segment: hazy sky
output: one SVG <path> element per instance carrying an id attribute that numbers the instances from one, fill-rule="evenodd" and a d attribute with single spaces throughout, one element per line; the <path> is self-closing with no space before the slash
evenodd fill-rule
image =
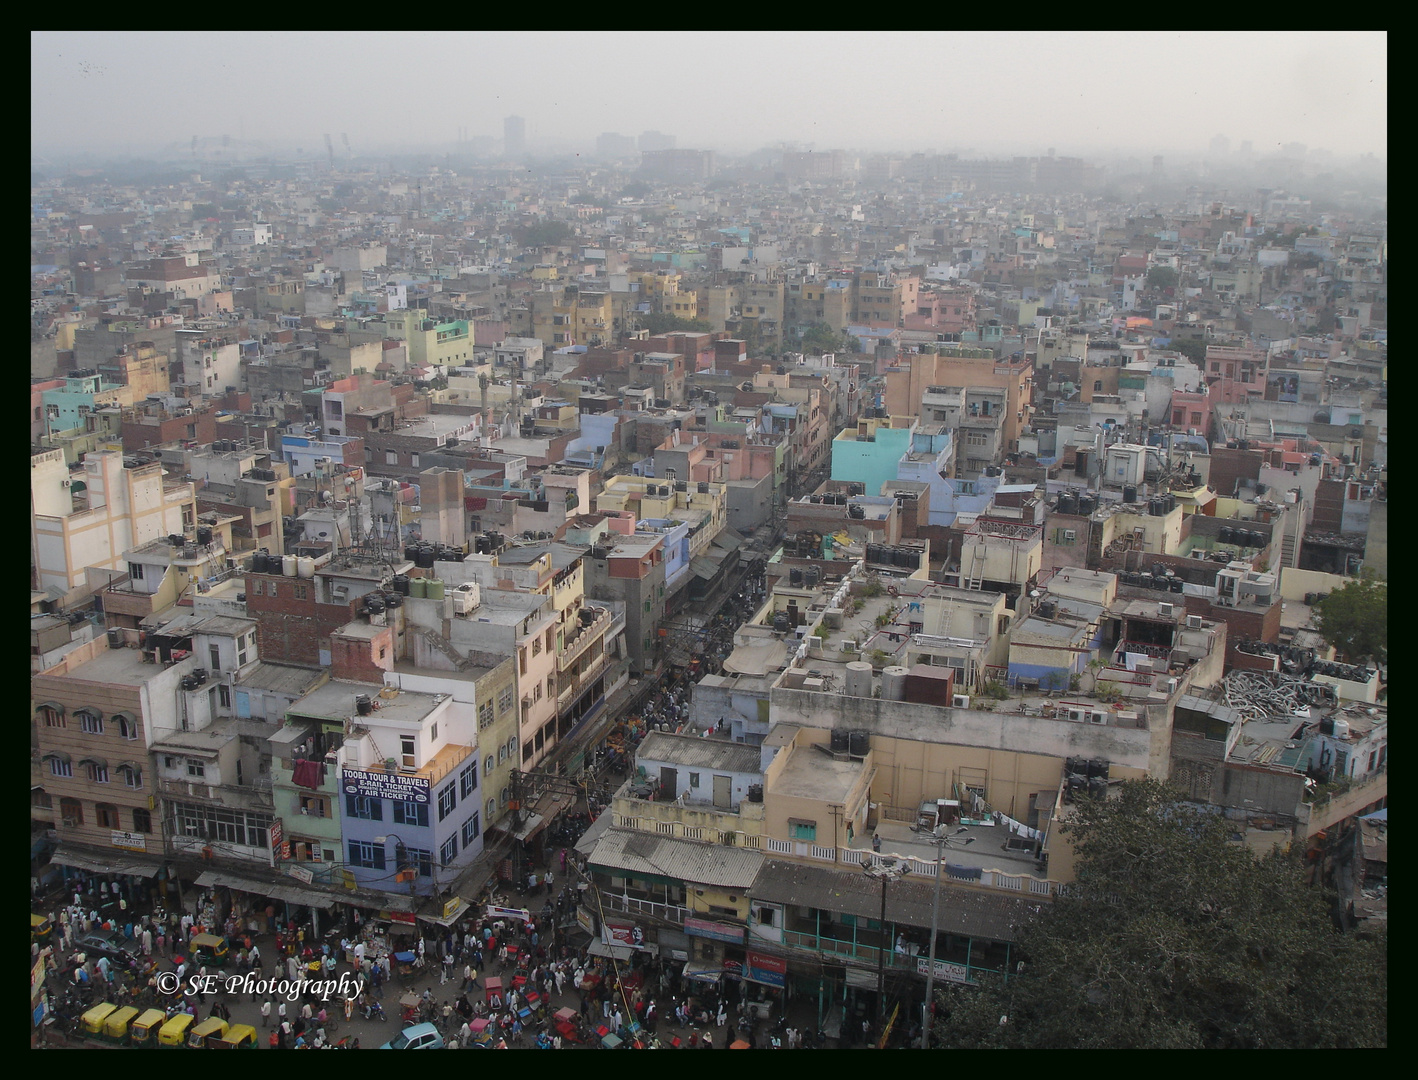
<path id="1" fill-rule="evenodd" d="M 743 151 L 786 141 L 827 148 L 1008 152 L 1087 154 L 1116 148 L 1144 153 L 1203 152 L 1216 134 L 1253 142 L 1257 154 L 1292 141 L 1346 155 L 1370 152 L 1386 158 L 1387 34 L 1371 32 L 963 32 L 819 33 L 519 32 L 43 32 L 32 33 L 32 151 L 49 156 L 66 148 L 143 153 L 190 144 L 192 136 L 245 138 L 324 154 L 323 133 L 347 133 L 355 151 L 401 146 L 446 147 L 462 133 L 500 138 L 505 115 L 525 117 L 529 139 L 589 149 L 601 131 L 635 135 L 649 128 L 676 135 L 680 146 Z"/>

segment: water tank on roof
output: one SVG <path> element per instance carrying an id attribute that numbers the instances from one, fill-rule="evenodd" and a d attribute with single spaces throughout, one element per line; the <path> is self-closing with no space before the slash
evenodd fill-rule
<path id="1" fill-rule="evenodd" d="M 423 569 L 431 569 L 436 561 L 435 551 L 431 545 L 420 545 L 416 553 L 415 559 L 416 567 Z"/>
<path id="2" fill-rule="evenodd" d="M 375 615 L 384 612 L 386 608 L 386 602 L 381 594 L 376 593 L 365 596 L 365 608 L 371 615 Z"/>
<path id="3" fill-rule="evenodd" d="M 846 730 L 838 729 L 833 729 L 830 733 L 830 738 L 829 747 L 833 753 L 847 753 L 849 745 L 849 734 Z"/>
<path id="4" fill-rule="evenodd" d="M 295 555 L 285 555 L 282 559 L 282 575 L 288 577 L 293 577 L 297 576 L 298 568 L 298 561 Z"/>
<path id="5" fill-rule="evenodd" d="M 268 556 L 262 551 L 258 551 L 253 555 L 251 563 L 251 572 L 264 574 L 268 572 Z"/>
<path id="6" fill-rule="evenodd" d="M 1132 504 L 1136 503 L 1138 494 L 1136 486 L 1132 485 L 1125 485 L 1122 490 L 1122 501 L 1126 504 Z"/>
<path id="7" fill-rule="evenodd" d="M 1110 764 L 1106 759 L 1094 759 L 1088 760 L 1088 770 L 1087 774 L 1090 779 L 1097 777 L 1102 777 L 1106 779 L 1109 773 Z"/>
<path id="8" fill-rule="evenodd" d="M 863 758 L 870 752 L 870 736 L 868 732 L 859 730 L 850 732 L 848 752 L 851 757 L 858 758 Z"/>
<path id="9" fill-rule="evenodd" d="M 1057 506 L 1057 512 L 1061 514 L 1070 515 L 1077 515 L 1079 508 L 1079 502 L 1077 496 L 1070 492 L 1066 492 L 1060 495 Z"/>
<path id="10" fill-rule="evenodd" d="M 308 556 L 301 556 L 297 558 L 297 574 L 300 578 L 313 579 L 315 570 L 314 559 Z"/>
<path id="11" fill-rule="evenodd" d="M 802 569 L 798 568 L 791 568 L 789 572 L 789 577 L 790 585 L 794 587 L 802 587 L 804 576 Z"/>
<path id="12" fill-rule="evenodd" d="M 906 679 L 909 669 L 903 666 L 894 665 L 883 668 L 881 675 L 881 696 L 883 700 L 902 701 L 904 697 Z"/>
<path id="13" fill-rule="evenodd" d="M 419 577 L 411 577 L 409 580 L 409 596 L 412 598 L 425 598 L 427 595 L 427 579 L 421 576 Z"/>
<path id="14" fill-rule="evenodd" d="M 391 591 L 383 594 L 386 606 L 390 610 L 396 609 L 402 606 L 403 602 L 403 595 L 396 591 Z"/>
<path id="15" fill-rule="evenodd" d="M 1097 509 L 1098 503 L 1098 499 L 1096 495 L 1090 492 L 1085 492 L 1079 496 L 1079 514 L 1085 516 L 1090 515 Z"/>
<path id="16" fill-rule="evenodd" d="M 444 598 L 445 586 L 442 580 L 436 578 L 432 578 L 427 581 L 427 598 L 433 600 L 441 600 Z"/>
<path id="17" fill-rule="evenodd" d="M 807 568 L 804 574 L 804 582 L 806 587 L 810 589 L 816 588 L 820 580 L 821 576 L 819 568 L 815 565 Z"/>
<path id="18" fill-rule="evenodd" d="M 1141 587 L 1149 589 L 1153 587 L 1153 574 L 1145 572 L 1136 575 L 1137 580 L 1136 584 Z"/>
<path id="19" fill-rule="evenodd" d="M 848 507 L 848 517 L 854 519 L 861 520 L 865 518 L 865 510 L 860 504 L 853 504 Z"/>
<path id="20" fill-rule="evenodd" d="M 699 481 L 697 489 L 699 493 L 709 493 L 709 482 L 705 481 Z"/>
<path id="21" fill-rule="evenodd" d="M 196 531 L 197 538 L 197 542 L 204 545 L 212 543 L 213 535 L 213 531 L 210 527 L 204 526 L 199 526 Z"/>
<path id="22" fill-rule="evenodd" d="M 401 574 L 393 576 L 392 583 L 393 591 L 403 596 L 408 596 L 410 592 L 410 578 L 406 575 Z"/>
<path id="23" fill-rule="evenodd" d="M 404 552 L 404 558 L 411 561 L 416 561 L 418 556 L 419 546 L 416 542 L 405 545 Z"/>
<path id="24" fill-rule="evenodd" d="M 773 615 L 772 624 L 774 632 L 779 633 L 787 633 L 791 628 L 791 622 L 786 614 L 782 612 L 777 612 Z"/>
<path id="25" fill-rule="evenodd" d="M 1235 528 L 1228 526 L 1222 526 L 1218 531 L 1217 538 L 1217 542 L 1221 544 L 1235 544 Z"/>
<path id="26" fill-rule="evenodd" d="M 868 564 L 874 564 L 880 562 L 881 552 L 881 545 L 869 544 L 866 547 L 865 557 Z"/>
<path id="27" fill-rule="evenodd" d="M 372 714 L 373 710 L 373 706 L 372 697 L 365 695 L 358 695 L 355 700 L 357 714 L 361 716 L 368 716 Z"/>
<path id="28" fill-rule="evenodd" d="M 871 697 L 873 669 L 871 664 L 863 661 L 852 661 L 845 666 L 846 695 L 854 697 Z"/>
<path id="29" fill-rule="evenodd" d="M 1176 577 L 1168 578 L 1170 591 L 1174 593 L 1180 593 L 1184 592 L 1184 583 L 1183 579 Z"/>

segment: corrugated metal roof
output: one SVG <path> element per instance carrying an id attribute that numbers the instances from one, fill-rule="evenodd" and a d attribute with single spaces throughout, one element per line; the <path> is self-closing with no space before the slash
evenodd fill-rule
<path id="1" fill-rule="evenodd" d="M 881 885 L 857 867 L 838 869 L 767 859 L 748 891 L 754 900 L 806 906 L 873 919 L 880 917 Z M 952 886 L 941 882 L 938 924 L 940 931 L 998 941 L 1015 941 L 1018 929 L 1048 901 Z M 935 883 L 930 877 L 900 879 L 886 886 L 886 914 L 889 922 L 929 928 Z"/>
<path id="2" fill-rule="evenodd" d="M 723 740 L 658 732 L 653 732 L 646 735 L 636 753 L 637 763 L 662 762 L 681 766 L 739 773 L 757 773 L 761 771 L 761 753 L 757 747 Z"/>
<path id="3" fill-rule="evenodd" d="M 609 828 L 596 845 L 588 860 L 592 866 L 667 877 L 687 882 L 746 889 L 757 877 L 765 859 L 761 853 L 748 849 L 688 841 L 635 830 Z"/>

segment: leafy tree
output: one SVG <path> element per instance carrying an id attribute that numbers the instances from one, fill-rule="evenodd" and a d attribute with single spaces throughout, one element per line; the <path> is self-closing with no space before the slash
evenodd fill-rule
<path id="1" fill-rule="evenodd" d="M 1339 1048 L 1386 1046 L 1386 955 L 1383 941 L 1336 931 L 1325 893 L 1306 884 L 1299 854 L 1255 855 L 1247 846 L 1231 842 L 1232 825 L 1222 816 L 1179 801 L 1181 793 L 1151 779 L 1124 783 L 1113 798 L 1080 801 L 1074 818 L 1063 826 L 1077 853 L 1078 881 L 1038 913 L 1021 934 L 1022 970 L 977 988 L 953 987 L 944 992 L 933 1044 L 945 1048 Z M 1317 987 L 1337 989 L 1335 1000 Z"/>
<path id="2" fill-rule="evenodd" d="M 1386 663 L 1387 629 L 1387 582 L 1378 579 L 1373 569 L 1365 568 L 1359 579 L 1331 592 L 1315 606 L 1320 634 L 1351 662 L 1370 657 L 1380 663 Z"/>
<path id="3" fill-rule="evenodd" d="M 558 221 L 546 221 L 523 227 L 519 231 L 519 241 L 523 247 L 533 247 L 554 246 L 569 243 L 575 238 L 574 232 L 566 223 Z"/>
<path id="4" fill-rule="evenodd" d="M 1199 365 L 1205 361 L 1206 343 L 1198 339 L 1173 339 L 1168 347 L 1181 353 L 1187 358 Z"/>
<path id="5" fill-rule="evenodd" d="M 1149 288 L 1156 289 L 1168 289 L 1173 288 L 1178 284 L 1179 276 L 1176 270 L 1168 266 L 1155 266 L 1148 270 L 1146 277 L 1146 283 Z"/>
<path id="6" fill-rule="evenodd" d="M 827 323 L 821 322 L 810 325 L 801 332 L 800 342 L 803 352 L 813 355 L 850 351 L 851 347 L 851 340 L 847 335 L 838 333 Z"/>
<path id="7" fill-rule="evenodd" d="M 673 332 L 710 332 L 712 328 L 710 323 L 701 319 L 686 319 L 666 313 L 649 313 L 638 317 L 641 329 L 648 330 L 653 336 Z"/>

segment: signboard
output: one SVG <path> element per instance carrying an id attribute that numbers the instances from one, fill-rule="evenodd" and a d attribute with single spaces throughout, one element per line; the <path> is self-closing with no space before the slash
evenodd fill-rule
<path id="1" fill-rule="evenodd" d="M 145 834 L 120 831 L 111 831 L 111 845 L 116 848 L 140 852 L 147 852 L 147 839 Z"/>
<path id="2" fill-rule="evenodd" d="M 391 911 L 385 913 L 381 913 L 381 917 L 392 923 L 399 923 L 413 926 L 416 922 L 416 917 L 414 913 L 409 912 Z"/>
<path id="3" fill-rule="evenodd" d="M 276 851 L 280 849 L 283 841 L 283 818 L 276 817 L 269 828 L 270 836 L 270 846 L 272 851 Z"/>
<path id="4" fill-rule="evenodd" d="M 526 909 L 499 906 L 488 904 L 486 908 L 486 915 L 491 918 L 514 918 L 526 922 L 531 918 L 530 910 Z"/>
<path id="5" fill-rule="evenodd" d="M 442 911 L 442 918 L 447 921 L 451 921 L 458 913 L 463 902 L 460 898 L 455 896 L 444 903 Z"/>
<path id="6" fill-rule="evenodd" d="M 595 932 L 593 917 L 589 911 L 583 907 L 577 906 L 576 921 L 578 926 L 588 934 L 594 934 Z"/>
<path id="7" fill-rule="evenodd" d="M 684 923 L 685 934 L 735 944 L 743 943 L 745 931 L 743 927 L 697 918 L 685 918 Z"/>
<path id="8" fill-rule="evenodd" d="M 639 949 L 643 949 L 645 945 L 643 929 L 634 923 L 612 922 L 608 920 L 603 923 L 603 939 L 606 944 Z"/>
<path id="9" fill-rule="evenodd" d="M 368 771 L 345 768 L 342 772 L 342 789 L 346 794 L 372 798 L 425 803 L 429 801 L 429 781 L 425 778 L 407 774 Z"/>
<path id="10" fill-rule="evenodd" d="M 31 998 L 38 996 L 42 989 L 45 981 L 46 971 L 45 960 L 42 958 L 33 965 L 31 973 Z"/>
<path id="11" fill-rule="evenodd" d="M 290 866 L 287 872 L 289 876 L 306 884 L 311 884 L 313 881 L 313 874 L 309 869 L 298 866 Z"/>
<path id="12" fill-rule="evenodd" d="M 780 988 L 785 988 L 787 963 L 785 959 L 749 950 L 746 955 L 744 978 L 749 981 Z"/>
<path id="13" fill-rule="evenodd" d="M 935 979 L 963 983 L 973 983 L 966 965 L 945 962 L 936 959 L 934 975 Z M 927 975 L 930 967 L 929 957 L 917 957 L 917 973 L 923 976 Z"/>

